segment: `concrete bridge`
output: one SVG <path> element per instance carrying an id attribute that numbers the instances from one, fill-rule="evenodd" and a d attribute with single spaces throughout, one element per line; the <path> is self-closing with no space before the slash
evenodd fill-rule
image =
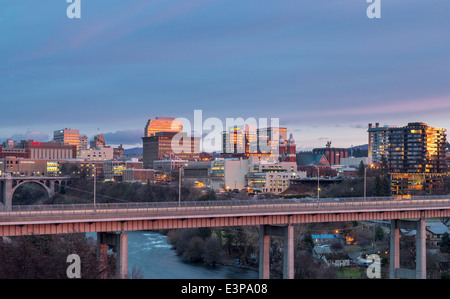
<path id="1" fill-rule="evenodd" d="M 10 172 L 5 175 L 0 177 L 0 195 L 1 197 L 0 206 L 4 206 L 8 208 L 12 207 L 12 201 L 14 193 L 19 186 L 29 183 L 33 183 L 38 185 L 42 187 L 46 194 L 49 199 L 56 194 L 55 193 L 60 191 L 62 187 L 66 185 L 70 182 L 71 178 L 69 177 L 47 177 L 39 176 L 19 177 L 11 176 Z"/>
<path id="2" fill-rule="evenodd" d="M 294 225 L 307 223 L 375 220 L 391 220 L 390 247 L 390 278 L 426 278 L 425 229 L 425 219 L 430 218 L 450 217 L 450 196 L 432 196 L 428 197 L 415 197 L 405 200 L 396 200 L 391 197 L 370 198 L 320 199 L 320 201 L 279 199 L 275 200 L 266 200 L 191 202 L 108 204 L 28 206 L 14 206 L 9 210 L 0 208 L 0 236 L 10 236 L 98 232 L 99 257 L 106 256 L 106 245 L 115 246 L 118 250 L 118 273 L 122 278 L 127 276 L 127 231 L 192 228 L 201 227 L 251 226 L 260 226 L 260 278 L 269 278 L 269 245 L 271 236 L 280 236 L 284 238 L 284 278 L 294 278 Z M 399 231 L 401 227 L 416 229 L 416 269 L 400 269 L 399 264 Z"/>

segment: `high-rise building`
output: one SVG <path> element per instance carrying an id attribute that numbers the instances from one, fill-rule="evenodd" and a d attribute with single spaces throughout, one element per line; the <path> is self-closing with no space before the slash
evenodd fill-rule
<path id="1" fill-rule="evenodd" d="M 78 150 L 80 146 L 80 141 L 79 130 L 78 130 L 67 128 L 63 129 L 54 131 L 54 141 L 61 144 L 68 145 L 76 145 Z"/>
<path id="2" fill-rule="evenodd" d="M 258 152 L 257 143 L 257 135 L 256 128 L 253 128 L 247 125 L 243 126 L 233 127 L 228 130 L 222 133 L 222 152 L 225 156 L 230 153 L 229 157 L 237 155 L 247 156 L 251 153 L 255 154 Z"/>
<path id="3" fill-rule="evenodd" d="M 387 158 L 389 172 L 391 176 L 391 187 L 393 194 L 399 195 L 408 194 L 413 194 L 417 191 L 424 191 L 429 192 L 434 189 L 439 189 L 443 187 L 443 177 L 447 172 L 447 168 L 445 148 L 446 144 L 446 129 L 442 128 L 430 127 L 425 123 L 421 122 L 415 122 L 399 128 L 388 128 L 388 138 L 389 142 Z"/>
<path id="4" fill-rule="evenodd" d="M 235 127 L 231 128 L 227 131 L 223 132 L 222 152 L 221 157 L 228 158 L 236 158 L 241 157 L 245 159 L 252 157 L 258 157 L 263 160 L 275 162 L 282 161 L 287 161 L 289 156 L 290 161 L 295 162 L 295 157 L 296 145 L 291 133 L 290 140 L 287 139 L 287 129 L 280 127 L 269 127 L 258 129 L 246 125 L 242 127 Z"/>
<path id="5" fill-rule="evenodd" d="M 158 132 L 149 137 L 142 137 L 143 143 L 143 158 L 144 168 L 149 169 L 153 169 L 153 162 L 157 160 L 161 160 L 171 154 L 173 154 L 180 159 L 190 161 L 196 161 L 200 160 L 200 137 L 190 137 L 184 132 Z"/>
<path id="6" fill-rule="evenodd" d="M 380 127 L 379 123 L 376 123 L 374 128 L 372 124 L 369 124 L 368 133 L 368 156 L 372 158 L 372 162 L 375 163 L 381 162 L 383 159 L 387 159 L 387 151 L 389 143 L 388 136 L 388 130 L 393 127 L 388 126 L 384 126 Z"/>
<path id="7" fill-rule="evenodd" d="M 176 120 L 175 118 L 167 117 L 157 117 L 154 119 L 149 119 L 145 127 L 145 137 L 150 137 L 159 132 L 181 132 L 182 130 L 182 121 L 180 120 Z"/>

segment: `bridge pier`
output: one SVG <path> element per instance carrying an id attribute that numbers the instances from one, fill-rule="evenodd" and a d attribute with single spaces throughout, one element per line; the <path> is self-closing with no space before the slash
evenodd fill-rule
<path id="1" fill-rule="evenodd" d="M 397 278 L 418 279 L 426 279 L 426 238 L 425 219 L 421 218 L 416 221 L 403 220 L 395 219 L 391 220 L 390 245 L 390 267 L 389 275 L 391 279 Z M 416 230 L 416 268 L 415 270 L 400 268 L 400 257 L 399 234 L 400 228 L 411 229 Z"/>
<path id="2" fill-rule="evenodd" d="M 13 183 L 12 179 L 8 178 L 7 178 L 3 180 L 2 189 L 2 198 L 3 204 L 6 208 L 6 209 L 10 210 L 12 206 L 12 200 L 14 191 L 12 185 L 13 187 Z"/>
<path id="3" fill-rule="evenodd" d="M 259 270 L 259 279 L 270 279 L 270 236 L 276 236 L 283 237 L 284 241 L 283 262 L 283 279 L 294 279 L 294 228 L 292 225 L 282 226 L 276 226 L 264 225 L 260 227 L 260 247 Z"/>
<path id="4" fill-rule="evenodd" d="M 128 240 L 128 235 L 124 232 L 117 232 L 119 233 L 111 232 L 101 232 L 97 234 L 98 250 L 98 255 L 100 263 L 100 274 L 101 278 L 106 279 L 107 271 L 106 273 L 107 265 L 107 253 L 108 245 L 112 247 L 115 251 L 117 255 L 117 264 L 116 262 L 117 277 L 122 279 L 126 279 L 128 275 L 128 248 L 127 244 Z"/>

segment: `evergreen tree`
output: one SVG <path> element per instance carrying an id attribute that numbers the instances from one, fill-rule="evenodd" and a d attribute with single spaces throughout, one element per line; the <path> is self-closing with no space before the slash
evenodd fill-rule
<path id="1" fill-rule="evenodd" d="M 379 174 L 377 174 L 375 180 L 375 196 L 384 196 L 384 193 L 383 182 Z"/>
<path id="2" fill-rule="evenodd" d="M 315 245 L 311 234 L 309 232 L 305 234 L 303 238 L 303 242 L 305 246 L 307 251 L 311 253 Z"/>
<path id="3" fill-rule="evenodd" d="M 360 177 L 364 177 L 365 171 L 365 163 L 364 165 L 363 161 L 361 161 L 358 167 L 358 174 Z"/>

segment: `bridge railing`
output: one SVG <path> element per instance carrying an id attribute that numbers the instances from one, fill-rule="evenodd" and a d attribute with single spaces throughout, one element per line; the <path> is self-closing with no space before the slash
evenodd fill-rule
<path id="1" fill-rule="evenodd" d="M 36 205 L 15 205 L 7 209 L 3 206 L 1 210 L 0 221 L 6 219 L 6 216 L 17 217 L 22 217 L 26 216 L 35 217 L 43 216 L 91 215 L 95 212 L 98 217 L 105 216 L 130 214 L 134 215 L 138 213 L 145 215 L 187 215 L 195 213 L 204 213 L 273 212 L 281 211 L 288 212 L 291 210 L 296 212 L 304 210 L 307 211 L 314 210 L 318 211 L 335 209 L 335 210 L 372 208 L 373 209 L 380 208 L 430 207 L 438 205 L 444 205 L 450 207 L 450 195 L 443 195 L 441 196 L 418 196 L 401 200 L 391 197 L 368 197 L 364 199 L 360 197 L 348 198 L 318 198 L 278 199 L 261 199 L 214 201 L 150 202 L 116 203 L 82 204 Z"/>

